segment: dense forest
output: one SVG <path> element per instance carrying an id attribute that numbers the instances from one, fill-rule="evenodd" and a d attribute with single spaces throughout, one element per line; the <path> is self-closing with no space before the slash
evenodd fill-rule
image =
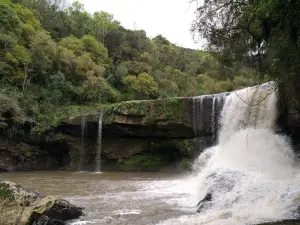
<path id="1" fill-rule="evenodd" d="M 247 64 L 243 63 L 227 63 L 231 58 L 224 59 L 223 55 L 216 51 L 207 51 L 188 49 L 176 46 L 160 35 L 150 39 L 143 30 L 127 30 L 109 13 L 101 11 L 92 15 L 85 11 L 84 6 L 79 2 L 75 2 L 70 6 L 65 6 L 61 0 L 21 0 L 16 4 L 6 4 L 0 6 L 0 128 L 8 125 L 1 122 L 2 117 L 12 117 L 19 123 L 28 122 L 38 124 L 33 131 L 42 131 L 53 125 L 59 116 L 71 113 L 100 104 L 106 104 L 128 100 L 152 99 L 181 96 L 191 96 L 228 91 L 257 84 L 269 79 L 266 73 L 260 73 Z M 11 115 L 2 115 L 7 111 Z"/>

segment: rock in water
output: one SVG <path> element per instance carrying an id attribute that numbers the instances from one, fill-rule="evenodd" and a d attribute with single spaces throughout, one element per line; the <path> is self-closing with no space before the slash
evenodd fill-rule
<path id="1" fill-rule="evenodd" d="M 274 222 L 259 224 L 257 225 L 300 225 L 300 221 L 298 220 L 286 220 L 284 221 Z"/>
<path id="2" fill-rule="evenodd" d="M 64 225 L 67 220 L 75 219 L 83 215 L 82 209 L 73 205 L 67 201 L 62 199 L 49 196 L 44 196 L 37 192 L 27 190 L 21 186 L 14 183 L 5 181 L 6 182 L 0 182 L 0 221 L 7 225 L 12 225 L 16 224 L 21 225 Z"/>
<path id="3" fill-rule="evenodd" d="M 197 213 L 201 213 L 200 212 L 203 207 L 204 206 L 200 204 L 202 203 L 206 203 L 205 202 L 213 200 L 212 199 L 212 194 L 210 193 L 208 193 L 202 200 L 201 199 L 197 205 L 198 206 Z"/>
<path id="4" fill-rule="evenodd" d="M 0 173 L 7 172 L 9 171 L 3 168 L 0 168 Z"/>

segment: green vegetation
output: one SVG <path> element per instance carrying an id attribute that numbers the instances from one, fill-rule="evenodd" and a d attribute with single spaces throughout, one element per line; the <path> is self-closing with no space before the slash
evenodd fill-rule
<path id="1" fill-rule="evenodd" d="M 10 0 L 0 0 L 0 5 L 8 5 L 12 3 L 12 1 Z"/>
<path id="2" fill-rule="evenodd" d="M 105 114 L 104 118 L 104 122 L 109 124 L 112 120 L 113 122 L 117 116 L 122 116 L 122 115 L 131 117 L 140 118 L 143 120 L 141 122 L 145 124 L 166 123 L 174 124 L 179 123 L 184 123 L 186 119 L 186 115 L 184 109 L 184 104 L 183 100 L 170 98 L 168 99 L 164 99 L 153 101 L 130 101 L 118 103 L 116 104 L 106 105 L 102 108 Z"/>
<path id="3" fill-rule="evenodd" d="M 186 170 L 190 168 L 190 165 L 191 163 L 189 159 L 183 159 L 180 164 L 180 165 L 182 169 L 186 169 Z"/>
<path id="4" fill-rule="evenodd" d="M 284 90 L 288 93 L 289 98 L 295 98 L 294 104 L 298 105 L 298 112 L 300 112 L 300 98 L 298 97 L 300 93 L 299 76 L 300 66 L 299 62 L 300 56 L 300 19 L 299 14 L 300 6 L 300 2 L 296 0 L 287 1 L 283 0 L 270 1 L 260 0 L 245 1 L 243 0 L 234 1 L 230 0 L 222 0 L 218 1 L 208 0 L 199 5 L 197 12 L 197 18 L 193 25 L 193 30 L 208 40 L 208 48 L 218 55 L 219 61 L 225 66 L 238 68 L 237 69 L 246 67 L 256 69 L 262 74 L 269 74 L 271 79 L 286 87 Z"/>
<path id="5" fill-rule="evenodd" d="M 212 51 L 208 52 L 183 48 L 176 46 L 160 35 L 152 39 L 148 38 L 143 30 L 127 30 L 107 12 L 97 12 L 92 15 L 88 14 L 81 3 L 75 2 L 69 8 L 63 8 L 60 0 L 53 1 L 43 0 L 36 1 L 26 0 L 18 0 L 18 4 L 0 5 L 0 115 L 1 129 L 7 127 L 6 122 L 12 119 L 22 124 L 29 124 L 35 128 L 30 131 L 40 133 L 57 124 L 61 117 L 99 109 L 99 104 L 108 104 L 128 100 L 140 100 L 186 96 L 191 96 L 231 90 L 260 83 L 259 74 L 253 70 L 243 67 L 225 66 Z M 164 106 L 158 106 L 157 117 L 162 113 L 167 113 L 174 117 L 181 116 L 183 106 L 179 105 L 179 115 L 173 112 L 164 112 Z M 143 113 L 144 109 L 135 107 L 135 103 L 127 103 L 134 106 L 132 110 Z M 177 104 L 170 101 L 164 104 Z M 145 108 L 152 107 L 150 102 Z"/>

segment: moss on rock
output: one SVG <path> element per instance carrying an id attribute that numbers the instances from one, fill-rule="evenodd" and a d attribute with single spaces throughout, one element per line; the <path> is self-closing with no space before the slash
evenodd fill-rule
<path id="1" fill-rule="evenodd" d="M 13 197 L 13 193 L 11 189 L 10 191 L 9 184 L 5 182 L 1 182 L 3 183 L 0 183 L 0 198 L 5 199 L 12 199 Z"/>
<path id="2" fill-rule="evenodd" d="M 132 101 L 117 103 L 118 104 L 107 105 L 103 107 L 104 117 L 104 124 L 108 124 L 113 123 L 121 119 L 122 116 L 129 117 L 135 117 L 140 120 L 141 123 L 149 125 L 158 123 L 162 125 L 166 123 L 186 123 L 187 120 L 184 108 L 184 104 L 183 99 L 177 98 L 171 98 L 167 99 L 152 100 L 142 101 Z"/>
<path id="3" fill-rule="evenodd" d="M 189 138 L 193 137 L 193 131 L 188 121 L 188 116 L 185 111 L 184 98 L 171 98 L 169 99 L 146 100 L 136 101 L 129 101 L 117 103 L 116 104 L 104 105 L 98 109 L 98 110 L 103 112 L 103 131 L 111 136 L 128 137 L 160 137 L 183 138 Z M 94 125 L 98 125 L 98 113 L 91 109 L 91 112 L 80 115 L 71 116 L 61 120 L 60 128 L 78 136 L 80 135 L 80 128 L 83 116 L 84 116 L 88 124 L 95 129 Z"/>

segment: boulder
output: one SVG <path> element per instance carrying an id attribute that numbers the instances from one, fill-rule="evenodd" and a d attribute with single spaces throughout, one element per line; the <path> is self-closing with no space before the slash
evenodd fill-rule
<path id="1" fill-rule="evenodd" d="M 23 187 L 11 182 L 5 181 L 0 183 L 0 208 L 3 210 L 0 210 L 0 221 L 8 225 L 12 224 L 25 225 L 64 225 L 66 221 L 77 218 L 83 215 L 82 209 L 73 205 L 65 200 L 49 196 L 45 196 L 37 192 L 27 190 Z"/>

